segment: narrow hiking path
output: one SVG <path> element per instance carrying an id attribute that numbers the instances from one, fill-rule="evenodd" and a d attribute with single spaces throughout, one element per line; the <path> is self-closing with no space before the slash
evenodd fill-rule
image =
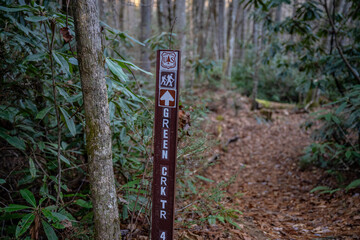
<path id="1" fill-rule="evenodd" d="M 211 123 L 206 129 L 221 140 L 222 144 L 214 154 L 219 156 L 215 165 L 206 169 L 203 175 L 218 182 L 228 181 L 235 176 L 232 184 L 226 189 L 229 195 L 226 206 L 240 210 L 244 213 L 237 222 L 242 227 L 241 231 L 233 230 L 232 239 L 236 236 L 241 239 L 326 239 L 360 239 L 360 213 L 359 209 L 360 197 L 356 191 L 345 193 L 336 193 L 332 195 L 321 195 L 310 193 L 311 189 L 319 185 L 331 184 L 329 177 L 324 171 L 314 168 L 301 171 L 298 164 L 304 148 L 310 143 L 310 132 L 306 132 L 301 126 L 308 119 L 308 114 L 297 114 L 288 110 L 272 111 L 271 121 L 265 122 L 260 112 L 253 112 L 249 111 L 248 99 L 240 97 L 235 98 L 239 109 L 236 113 L 230 98 L 223 95 L 215 103 L 211 103 L 211 111 L 210 117 Z M 221 236 L 215 239 L 223 239 Z"/>

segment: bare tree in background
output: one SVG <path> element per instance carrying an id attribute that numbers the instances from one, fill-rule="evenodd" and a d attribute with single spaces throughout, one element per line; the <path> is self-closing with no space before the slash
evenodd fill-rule
<path id="1" fill-rule="evenodd" d="M 166 0 L 157 0 L 157 18 L 159 30 L 160 32 L 164 31 L 164 24 L 165 20 L 164 11 L 164 1 Z"/>
<path id="2" fill-rule="evenodd" d="M 254 65 L 253 83 L 253 87 L 251 99 L 251 110 L 254 110 L 258 108 L 258 105 L 256 101 L 258 90 L 258 85 L 259 81 L 258 74 L 258 68 L 259 48 L 258 40 L 259 36 L 259 24 L 256 17 L 256 14 L 254 14 L 253 31 L 253 53 L 255 54 Z"/>
<path id="3" fill-rule="evenodd" d="M 231 73 L 233 60 L 234 55 L 235 33 L 236 25 L 235 27 L 235 22 L 239 3 L 238 0 L 232 0 L 232 9 L 229 24 L 228 29 L 229 27 L 228 36 L 228 41 L 227 48 L 224 65 L 223 72 L 224 70 L 224 74 L 230 78 L 231 77 Z"/>
<path id="4" fill-rule="evenodd" d="M 200 58 L 204 58 L 204 51 L 205 47 L 204 40 L 204 19 L 205 13 L 204 15 L 205 9 L 205 4 L 206 0 L 197 0 L 196 3 L 196 11 L 195 15 L 197 19 L 196 23 L 197 23 L 196 29 L 197 41 L 197 54 L 198 54 Z"/>
<path id="5" fill-rule="evenodd" d="M 118 17 L 119 25 L 119 29 L 122 31 L 124 31 L 124 27 L 125 15 L 124 10 L 125 12 L 125 0 L 120 0 L 120 2 L 118 10 L 119 18 Z"/>
<path id="6" fill-rule="evenodd" d="M 219 52 L 219 57 L 220 59 L 224 59 L 225 55 L 225 0 L 218 0 L 218 7 L 217 26 L 217 40 Z"/>
<path id="7" fill-rule="evenodd" d="M 106 21 L 105 10 L 105 4 L 104 0 L 97 0 L 97 6 L 99 10 L 99 17 L 101 21 Z"/>
<path id="8" fill-rule="evenodd" d="M 241 61 L 244 61 L 245 53 L 246 42 L 245 39 L 246 28 L 247 24 L 246 25 L 247 16 L 247 12 L 245 8 L 245 3 L 241 4 L 241 19 L 240 23 L 241 27 L 240 34 L 240 40 L 241 44 L 239 57 Z"/>
<path id="9" fill-rule="evenodd" d="M 99 17 L 96 5 L 96 0 L 76 0 L 74 3 L 74 14 L 78 57 L 85 113 L 86 127 L 85 125 L 86 141 L 86 148 L 89 162 L 88 169 L 90 179 L 91 195 L 93 206 L 95 230 L 95 239 L 100 240 L 117 240 L 121 238 L 119 216 L 112 160 L 112 147 L 107 90 L 104 75 L 104 61 L 102 53 L 100 24 L 99 23 Z"/>
<path id="10" fill-rule="evenodd" d="M 177 28 L 177 32 L 180 46 L 181 56 L 181 60 L 180 79 L 180 87 L 183 88 L 186 86 L 185 71 L 186 63 L 185 65 L 186 57 L 186 0 L 176 0 L 175 3 L 175 11 L 177 19 L 177 25 L 176 23 Z"/>
<path id="11" fill-rule="evenodd" d="M 152 12 L 152 0 L 141 0 L 141 12 L 140 33 L 140 41 L 144 42 L 147 39 L 151 36 L 151 22 L 152 16 L 151 18 Z M 144 70 L 149 71 L 151 70 L 151 64 L 149 58 L 149 51 L 148 47 L 141 47 L 141 65 Z"/>

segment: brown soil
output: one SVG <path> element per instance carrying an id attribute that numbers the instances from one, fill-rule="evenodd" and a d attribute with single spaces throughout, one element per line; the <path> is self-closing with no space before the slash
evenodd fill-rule
<path id="1" fill-rule="evenodd" d="M 216 181 L 212 185 L 221 181 L 229 181 L 231 177 L 236 176 L 235 180 L 227 189 L 228 196 L 226 205 L 230 208 L 236 208 L 244 213 L 235 221 L 241 226 L 241 231 L 229 224 L 219 224 L 209 227 L 199 226 L 186 230 L 178 230 L 178 239 L 333 239 L 360 239 L 360 196 L 358 189 L 350 192 L 339 191 L 334 194 L 321 195 L 309 192 L 318 185 L 333 184 L 332 180 L 323 170 L 312 168 L 301 171 L 299 167 L 299 159 L 302 155 L 304 148 L 311 142 L 310 133 L 300 127 L 308 119 L 308 114 L 298 114 L 289 110 L 272 110 L 271 121 L 265 121 L 260 111 L 256 112 L 249 111 L 248 100 L 240 97 L 231 99 L 238 99 L 237 103 L 226 100 L 225 92 L 215 104 L 213 101 L 209 107 L 214 112 L 210 114 L 210 123 L 206 131 L 212 132 L 222 143 L 213 154 L 219 156 L 214 165 L 207 168 L 201 175 Z M 241 109 L 235 113 L 234 106 Z"/>

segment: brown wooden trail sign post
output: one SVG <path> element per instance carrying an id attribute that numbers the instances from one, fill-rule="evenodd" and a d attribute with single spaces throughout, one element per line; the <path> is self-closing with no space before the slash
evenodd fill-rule
<path id="1" fill-rule="evenodd" d="M 175 196 L 176 157 L 177 147 L 178 104 L 179 94 L 178 88 L 179 84 L 180 55 L 180 51 L 176 50 L 157 50 L 157 65 L 156 80 L 154 134 L 154 163 L 153 172 L 152 195 L 152 240 L 168 240 L 173 239 L 174 210 Z"/>

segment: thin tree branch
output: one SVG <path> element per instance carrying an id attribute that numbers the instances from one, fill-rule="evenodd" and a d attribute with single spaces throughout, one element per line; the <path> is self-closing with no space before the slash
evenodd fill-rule
<path id="1" fill-rule="evenodd" d="M 63 204 L 63 201 L 61 197 L 60 198 L 61 192 L 61 177 L 62 169 L 60 155 L 61 157 L 61 132 L 60 115 L 58 107 L 57 98 L 56 99 L 57 94 L 55 78 L 54 65 L 52 53 L 54 41 L 54 37 L 55 33 L 54 28 L 52 28 L 52 36 L 51 43 L 50 43 L 47 31 L 46 24 L 42 22 L 41 22 L 44 26 L 45 33 L 47 40 L 50 62 L 51 68 L 52 82 L 53 94 L 55 110 L 56 114 L 57 126 L 58 130 L 57 143 L 57 152 L 58 172 L 58 189 L 56 202 L 56 206 L 58 206 L 60 200 Z"/>
<path id="2" fill-rule="evenodd" d="M 334 72 L 331 75 L 333 76 L 336 86 L 342 97 L 344 97 L 344 93 L 342 84 L 339 81 Z M 334 31 L 331 31 L 331 37 L 330 46 L 329 55 L 332 55 L 333 51 L 334 41 Z M 335 7 L 336 9 L 335 1 L 333 1 L 332 14 L 332 20 L 335 21 Z"/>
<path id="3" fill-rule="evenodd" d="M 345 64 L 355 78 L 360 84 L 360 77 L 359 75 L 351 65 L 350 63 L 345 56 L 343 52 L 341 44 L 339 43 L 336 29 L 335 25 L 330 15 L 329 9 L 328 8 L 326 2 L 325 3 L 324 1 L 323 6 L 326 12 L 328 19 L 333 31 L 335 43 L 337 49 L 339 53 Z"/>

